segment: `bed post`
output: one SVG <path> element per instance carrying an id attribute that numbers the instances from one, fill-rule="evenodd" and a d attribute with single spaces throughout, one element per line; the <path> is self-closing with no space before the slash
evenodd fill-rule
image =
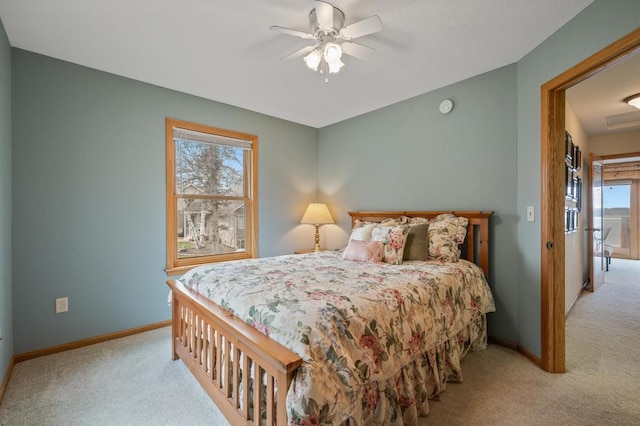
<path id="1" fill-rule="evenodd" d="M 176 350 L 176 340 L 179 335 L 179 317 L 180 319 L 179 304 L 175 292 L 171 291 L 171 295 L 172 323 L 171 331 L 172 335 L 172 360 L 178 360 L 179 358 L 178 354 Z M 174 280 L 166 281 L 170 286 L 174 285 Z"/>

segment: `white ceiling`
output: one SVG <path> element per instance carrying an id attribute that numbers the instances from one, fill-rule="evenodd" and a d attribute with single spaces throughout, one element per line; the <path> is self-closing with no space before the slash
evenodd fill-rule
<path id="1" fill-rule="evenodd" d="M 12 46 L 97 69 L 318 128 L 385 106 L 518 61 L 594 0 L 335 0 L 331 3 L 345 12 L 347 25 L 375 14 L 383 20 L 383 31 L 356 40 L 377 50 L 371 59 L 364 61 L 349 57 L 344 60 L 346 66 L 326 84 L 321 76 L 308 69 L 300 58 L 284 61 L 279 59 L 306 45 L 307 41 L 269 31 L 271 24 L 308 31 L 308 15 L 315 3 L 311 0 L 0 0 L 0 15 Z"/>
<path id="2" fill-rule="evenodd" d="M 640 128 L 640 110 L 625 103 L 623 99 L 634 94 L 640 93 L 640 54 L 636 54 L 621 61 L 594 75 L 566 91 L 566 100 L 576 114 L 587 135 L 591 136 L 617 132 L 626 132 Z M 607 121 L 615 125 L 607 127 Z"/>

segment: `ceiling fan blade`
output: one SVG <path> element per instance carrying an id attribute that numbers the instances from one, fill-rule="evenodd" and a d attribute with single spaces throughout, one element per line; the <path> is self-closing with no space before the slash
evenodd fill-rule
<path id="1" fill-rule="evenodd" d="M 382 30 L 382 22 L 380 18 L 376 15 L 370 17 L 342 28 L 340 31 L 340 35 L 344 40 L 349 40 L 367 35 L 378 32 Z"/>
<path id="2" fill-rule="evenodd" d="M 370 58 L 370 57 L 375 51 L 375 49 L 365 46 L 361 44 L 349 41 L 346 41 L 341 44 L 342 51 L 347 54 L 354 57 L 365 60 Z"/>
<path id="3" fill-rule="evenodd" d="M 314 39 L 316 38 L 312 34 L 292 29 L 274 25 L 270 27 L 270 30 L 281 33 L 298 37 L 305 39 Z"/>
<path id="4" fill-rule="evenodd" d="M 300 57 L 310 52 L 315 49 L 318 45 L 317 43 L 316 45 L 308 46 L 302 48 L 280 59 L 283 60 L 291 59 L 293 58 Z"/>
<path id="5" fill-rule="evenodd" d="M 316 17 L 318 24 L 319 28 L 324 31 L 333 31 L 334 16 L 333 15 L 334 11 L 334 7 L 330 4 L 319 0 L 315 2 Z"/>

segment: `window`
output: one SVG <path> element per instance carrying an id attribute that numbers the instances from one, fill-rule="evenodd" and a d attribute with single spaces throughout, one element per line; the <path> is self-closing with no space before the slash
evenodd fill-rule
<path id="1" fill-rule="evenodd" d="M 627 258 L 630 254 L 631 218 L 631 193 L 632 181 L 605 181 L 603 193 L 604 221 L 604 243 L 614 247 L 614 253 L 623 255 Z"/>
<path id="2" fill-rule="evenodd" d="M 181 273 L 196 265 L 213 262 L 257 257 L 257 136 L 215 128 L 193 123 L 167 118 L 166 123 L 167 214 L 167 273 L 173 275 Z"/>

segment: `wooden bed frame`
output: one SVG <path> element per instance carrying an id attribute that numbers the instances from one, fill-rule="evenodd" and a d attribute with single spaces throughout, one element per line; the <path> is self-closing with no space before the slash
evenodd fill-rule
<path id="1" fill-rule="evenodd" d="M 283 426 L 288 424 L 286 408 L 286 395 L 295 371 L 302 363 L 302 359 L 296 354 L 268 337 L 208 299 L 192 291 L 175 280 L 169 280 L 168 284 L 172 291 L 172 347 L 174 360 L 181 359 L 230 423 L 252 425 L 265 424 Z M 392 212 L 349 212 L 353 224 L 357 220 L 379 222 L 385 219 L 403 216 L 432 218 L 445 212 L 469 218 L 467 236 L 462 248 L 463 257 L 479 265 L 488 278 L 489 272 L 489 219 L 493 212 L 471 211 L 396 211 Z M 256 383 L 261 392 L 247 392 L 249 388 L 256 389 Z"/>

